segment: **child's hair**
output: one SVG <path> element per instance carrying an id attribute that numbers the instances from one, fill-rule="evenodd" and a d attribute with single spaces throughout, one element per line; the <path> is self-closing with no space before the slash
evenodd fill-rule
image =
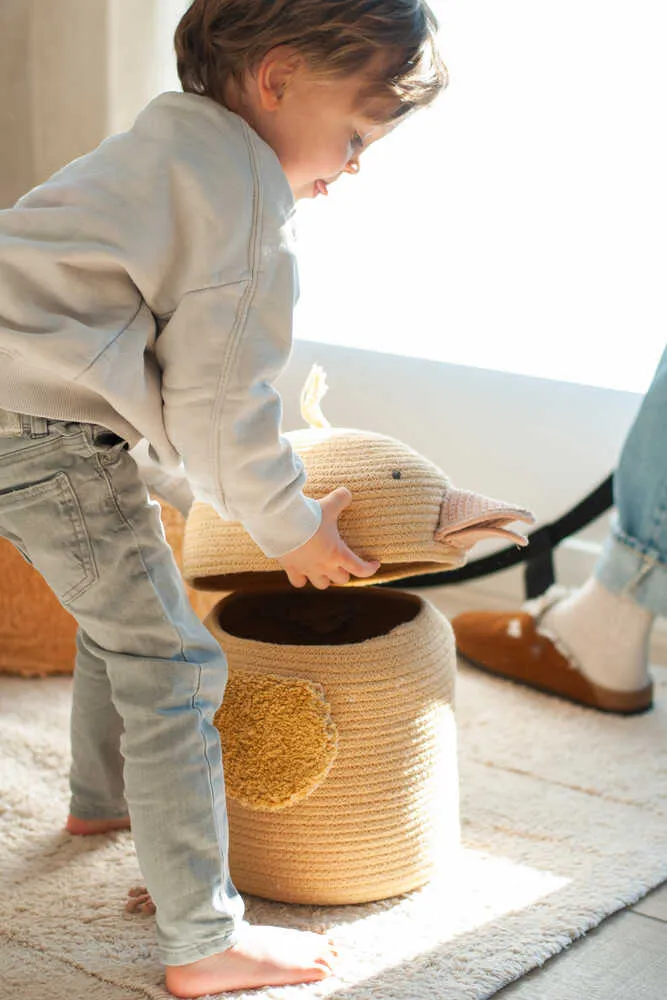
<path id="1" fill-rule="evenodd" d="M 268 51 L 279 45 L 293 46 L 304 58 L 311 71 L 326 78 L 340 78 L 357 73 L 372 65 L 378 67 L 367 91 L 368 96 L 391 99 L 396 106 L 390 118 L 396 120 L 413 110 L 428 105 L 447 84 L 447 72 L 436 45 L 437 20 L 425 0 L 194 0 L 177 27 L 175 38 L 178 72 L 184 91 L 205 95 L 223 104 L 227 82 L 233 80 L 240 84 L 246 71 L 254 71 Z"/>

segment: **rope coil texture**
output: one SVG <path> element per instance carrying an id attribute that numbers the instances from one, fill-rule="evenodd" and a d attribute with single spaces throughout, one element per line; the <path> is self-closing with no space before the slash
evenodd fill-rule
<path id="1" fill-rule="evenodd" d="M 455 667 L 454 639 L 448 622 L 429 602 L 412 595 L 370 588 L 364 592 L 341 589 L 310 593 L 256 591 L 229 595 L 208 616 L 206 624 L 227 653 L 231 683 L 242 690 L 244 679 L 255 685 L 260 677 L 269 679 L 280 697 L 279 678 L 289 682 L 308 681 L 325 701 L 338 737 L 333 759 L 322 758 L 323 774 L 302 797 L 285 805 L 260 803 L 262 774 L 245 776 L 256 797 L 252 807 L 237 800 L 233 785 L 228 790 L 231 875 L 239 890 L 278 901 L 325 905 L 366 902 L 400 894 L 425 884 L 459 841 L 458 781 L 453 703 Z M 237 725 L 261 728 L 262 719 L 228 715 L 221 736 L 224 755 Z M 286 723 L 299 732 L 305 721 L 296 710 Z M 247 766 L 262 769 L 261 756 Z M 309 745 L 309 722 L 306 718 L 304 738 Z M 269 713 L 269 729 L 276 717 Z"/>

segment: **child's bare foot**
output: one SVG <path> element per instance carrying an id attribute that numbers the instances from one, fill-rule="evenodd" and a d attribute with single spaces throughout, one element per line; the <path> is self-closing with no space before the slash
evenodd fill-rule
<path id="1" fill-rule="evenodd" d="M 268 926 L 244 924 L 239 942 L 225 951 L 186 965 L 166 967 L 166 986 L 171 993 L 180 998 L 193 998 L 226 991 L 311 982 L 323 979 L 332 974 L 335 952 L 330 941 L 318 934 Z"/>
<path id="2" fill-rule="evenodd" d="M 151 896 L 146 887 L 141 886 L 129 890 L 128 895 L 128 900 L 125 907 L 125 911 L 129 913 L 139 913 L 143 915 L 152 915 L 156 913 L 156 908 Z"/>
<path id="3" fill-rule="evenodd" d="M 65 827 L 66 831 L 74 835 L 86 835 L 99 834 L 120 829 L 130 829 L 130 821 L 129 817 L 114 819 L 102 819 L 90 820 L 80 819 L 69 814 Z"/>

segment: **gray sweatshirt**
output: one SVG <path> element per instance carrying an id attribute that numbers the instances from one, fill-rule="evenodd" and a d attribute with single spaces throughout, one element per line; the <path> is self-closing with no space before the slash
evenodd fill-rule
<path id="1" fill-rule="evenodd" d="M 152 457 L 168 473 L 185 472 L 195 497 L 211 504 L 223 518 L 241 521 L 267 556 L 280 556 L 306 542 L 320 526 L 321 506 L 301 493 L 305 478 L 301 461 L 281 433 L 281 402 L 273 383 L 286 364 L 291 348 L 292 315 L 298 282 L 292 243 L 293 196 L 276 154 L 241 118 L 205 97 L 169 92 L 149 103 L 129 132 L 111 137 L 19 200 L 14 208 L 0 212 L 0 407 L 10 411 L 104 425 L 134 445 L 146 440 Z"/>

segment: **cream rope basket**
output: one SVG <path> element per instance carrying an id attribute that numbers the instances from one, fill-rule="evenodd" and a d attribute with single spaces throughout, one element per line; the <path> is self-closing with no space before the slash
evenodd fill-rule
<path id="1" fill-rule="evenodd" d="M 339 519 L 341 535 L 356 553 L 382 561 L 381 571 L 362 587 L 293 590 L 276 560 L 268 560 L 239 524 L 223 521 L 210 506 L 194 503 L 186 524 L 183 559 L 185 577 L 193 586 L 234 592 L 211 611 L 205 622 L 228 656 L 229 676 L 225 697 L 216 719 L 222 743 L 229 816 L 231 875 L 239 890 L 281 901 L 324 905 L 372 901 L 403 893 L 424 884 L 441 865 L 452 859 L 459 836 L 458 789 L 454 711 L 455 646 L 449 623 L 427 600 L 400 592 L 367 585 L 412 573 L 462 565 L 468 548 L 480 537 L 499 535 L 523 544 L 526 539 L 506 528 L 511 520 L 533 520 L 528 511 L 455 488 L 441 470 L 398 440 L 365 431 L 331 428 L 320 411 L 325 386 L 323 372 L 315 367 L 302 395 L 302 412 L 310 428 L 287 435 L 307 470 L 306 494 L 317 499 L 341 484 L 351 488 L 352 502 Z"/>
<path id="2" fill-rule="evenodd" d="M 455 653 L 450 624 L 425 600 L 395 591 L 334 590 L 325 592 L 255 591 L 230 595 L 208 616 L 207 624 L 226 652 L 230 670 L 228 689 L 216 719 L 221 734 L 228 801 L 231 876 L 239 890 L 276 900 L 315 904 L 355 903 L 389 897 L 423 885 L 450 856 L 459 839 L 456 738 L 453 708 Z"/>
<path id="3" fill-rule="evenodd" d="M 64 609 L 39 573 L 24 559 L 10 542 L 0 538 L 0 673 L 28 676 L 45 676 L 53 674 L 71 674 L 74 669 L 76 650 L 75 640 L 77 627 L 74 618 Z M 185 519 L 176 509 L 161 501 L 161 515 L 166 536 L 180 568 Z M 193 609 L 203 619 L 220 598 L 216 595 L 188 588 L 187 592 Z"/>
<path id="4" fill-rule="evenodd" d="M 338 520 L 341 534 L 348 545 L 364 558 L 380 559 L 382 567 L 370 581 L 352 578 L 350 585 L 361 586 L 459 567 L 465 562 L 467 551 L 479 538 L 497 536 L 525 545 L 525 536 L 506 527 L 514 520 L 534 521 L 528 510 L 454 487 L 442 470 L 405 444 L 388 436 L 361 430 L 331 427 L 321 413 L 320 402 L 327 388 L 323 371 L 315 365 L 302 392 L 302 416 L 310 427 L 284 435 L 303 462 L 307 477 L 304 494 L 317 500 L 342 484 L 351 490 L 353 501 Z M 266 583 L 287 584 L 286 577 L 277 561 L 266 557 L 240 523 L 222 520 L 210 505 L 195 501 L 187 519 L 183 549 L 183 573 L 193 588 L 231 591 Z"/>

